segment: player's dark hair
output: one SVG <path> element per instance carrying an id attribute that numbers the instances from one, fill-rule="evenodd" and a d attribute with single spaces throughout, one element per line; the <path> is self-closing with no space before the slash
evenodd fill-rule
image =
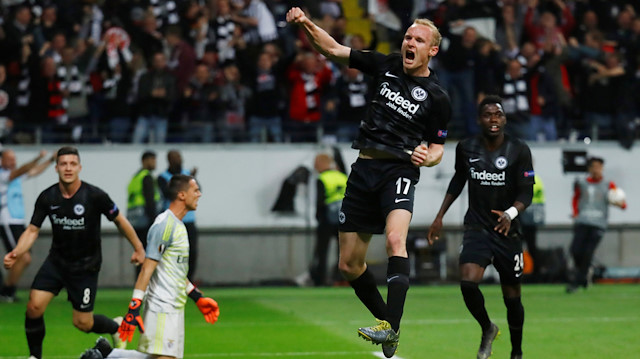
<path id="1" fill-rule="evenodd" d="M 587 165 L 588 167 L 592 165 L 595 162 L 599 162 L 600 164 L 604 164 L 604 159 L 600 157 L 591 156 L 593 157 L 589 157 L 587 161 Z"/>
<path id="2" fill-rule="evenodd" d="M 154 158 L 156 157 L 156 153 L 154 151 L 148 150 L 143 153 L 141 159 L 143 161 L 149 158 Z"/>
<path id="3" fill-rule="evenodd" d="M 56 163 L 60 156 L 67 155 L 77 155 L 79 161 L 80 159 L 79 153 L 77 149 L 77 148 L 70 146 L 65 146 L 60 148 L 57 152 L 56 157 Z"/>
<path id="4" fill-rule="evenodd" d="M 491 104 L 497 104 L 501 106 L 502 108 L 502 98 L 496 95 L 489 95 L 483 98 L 483 99 L 478 106 L 477 110 L 478 114 L 478 116 L 480 116 L 483 110 L 484 106 Z"/>
<path id="5" fill-rule="evenodd" d="M 168 187 L 168 197 L 169 201 L 173 201 L 176 199 L 179 192 L 188 190 L 190 181 L 194 178 L 192 176 L 180 174 L 177 174 L 172 176 L 169 182 Z"/>

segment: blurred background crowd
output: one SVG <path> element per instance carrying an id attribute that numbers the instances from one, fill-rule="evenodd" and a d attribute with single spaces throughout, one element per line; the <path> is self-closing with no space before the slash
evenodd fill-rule
<path id="1" fill-rule="evenodd" d="M 452 98 L 453 117 L 449 127 L 449 138 L 458 139 L 477 132 L 475 107 L 485 94 L 502 95 L 511 133 L 530 141 L 564 141 L 613 139 L 630 148 L 640 125 L 640 2 L 629 0 L 326 0 L 2 0 L 0 18 L 0 142 L 7 143 L 280 142 L 352 141 L 372 90 L 369 78 L 356 70 L 340 67 L 316 54 L 297 27 L 287 26 L 284 16 L 291 6 L 299 6 L 338 41 L 357 50 L 398 51 L 405 30 L 417 16 L 429 18 L 439 27 L 444 39 L 432 66 Z"/>

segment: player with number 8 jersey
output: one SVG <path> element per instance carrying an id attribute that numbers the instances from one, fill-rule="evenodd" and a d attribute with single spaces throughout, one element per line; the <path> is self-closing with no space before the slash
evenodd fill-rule
<path id="1" fill-rule="evenodd" d="M 99 188 L 80 180 L 79 175 L 82 168 L 78 151 L 73 147 L 62 147 L 57 151 L 55 168 L 59 177 L 59 181 L 42 192 L 36 201 L 33 215 L 30 224 L 22 234 L 14 250 L 5 256 L 4 264 L 7 269 L 15 264 L 19 257 L 28 252 L 37 238 L 44 219 L 49 216 L 52 227 L 52 244 L 49 254 L 36 275 L 32 285 L 26 312 L 25 329 L 30 355 L 38 359 L 42 358 L 42 346 L 45 333 L 44 313 L 51 300 L 64 288 L 73 308 L 73 325 L 85 332 L 116 334 L 120 323 L 103 315 L 93 314 L 99 273 L 102 260 L 100 231 L 102 214 L 114 223 L 122 235 L 126 237 L 135 250 L 131 258 L 132 262 L 142 264 L 145 254 L 142 244 L 131 225 L 108 195 Z M 120 346 L 120 341 L 114 335 L 114 345 Z"/>

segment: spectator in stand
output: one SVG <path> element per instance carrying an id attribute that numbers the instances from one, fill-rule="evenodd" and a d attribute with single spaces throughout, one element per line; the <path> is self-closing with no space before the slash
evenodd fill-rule
<path id="1" fill-rule="evenodd" d="M 263 51 L 258 58 L 256 71 L 252 74 L 251 82 L 252 98 L 250 109 L 249 122 L 249 140 L 252 142 L 268 142 L 269 137 L 274 142 L 282 142 L 283 137 L 281 111 L 284 106 L 284 99 L 282 79 L 283 75 L 283 64 L 275 62 L 276 60 L 272 54 Z"/>
<path id="2" fill-rule="evenodd" d="M 263 43 L 270 42 L 276 40 L 278 35 L 274 17 L 265 3 L 261 0 L 235 0 L 233 4 L 238 4 L 239 13 L 232 16 L 232 20 L 243 27 L 243 32 L 248 45 L 251 47 L 259 49 Z"/>
<path id="3" fill-rule="evenodd" d="M 607 37 L 609 41 L 608 45 L 614 47 L 616 51 L 623 55 L 623 63 L 633 63 L 635 55 L 633 51 L 634 46 L 633 42 L 633 32 L 632 28 L 634 19 L 636 16 L 633 6 L 628 4 L 621 10 L 616 19 L 617 23 L 616 31 L 608 34 Z"/>
<path id="4" fill-rule="evenodd" d="M 599 30 L 592 30 L 584 34 L 584 41 L 580 42 L 575 38 L 569 38 L 568 45 L 568 55 L 570 60 L 579 61 L 585 58 L 600 61 L 604 60 L 604 53 L 603 49 L 604 43 L 604 36 Z"/>
<path id="5" fill-rule="evenodd" d="M 466 27 L 461 36 L 449 33 L 443 36 L 448 39 L 448 46 L 441 46 L 440 57 L 440 70 L 437 74 L 441 83 L 447 90 L 451 97 L 453 113 L 449 131 L 454 136 L 460 136 L 471 135 L 477 133 L 479 129 L 475 119 L 475 112 L 476 102 L 475 93 L 474 70 L 476 55 L 475 47 L 477 39 L 477 31 L 472 27 Z"/>
<path id="6" fill-rule="evenodd" d="M 478 39 L 476 46 L 477 51 L 475 58 L 474 78 L 475 86 L 475 97 L 480 103 L 486 94 L 494 94 L 499 92 L 499 86 L 498 82 L 504 66 L 500 56 L 500 46 L 487 39 Z"/>
<path id="7" fill-rule="evenodd" d="M 572 34 L 580 43 L 585 43 L 585 35 L 590 32 L 599 30 L 598 25 L 598 17 L 595 11 L 589 10 L 583 14 L 581 23 L 575 28 Z"/>
<path id="8" fill-rule="evenodd" d="M 51 57 L 57 66 L 62 60 L 62 52 L 67 45 L 67 40 L 66 36 L 63 32 L 59 32 L 54 34 L 51 42 L 45 42 L 41 48 L 39 53 L 41 57 Z"/>
<path id="9" fill-rule="evenodd" d="M 6 69 L 4 64 L 0 64 L 0 145 L 8 143 L 12 141 L 11 133 L 13 129 L 16 109 L 16 94 L 13 88 L 6 83 Z"/>
<path id="10" fill-rule="evenodd" d="M 529 0 L 528 7 L 524 22 L 525 30 L 528 37 L 538 48 L 542 48 L 545 42 L 550 41 L 560 45 L 564 42 L 563 39 L 569 36 L 575 25 L 575 21 L 570 8 L 565 4 L 563 0 L 553 0 L 554 5 L 562 12 L 562 18 L 558 25 L 556 17 L 552 11 L 548 10 L 543 11 L 539 18 L 538 22 L 533 22 L 534 15 L 538 6 L 539 0 Z"/>
<path id="11" fill-rule="evenodd" d="M 170 51 L 170 55 L 168 63 L 168 67 L 176 80 L 176 90 L 182 94 L 194 71 L 196 62 L 195 53 L 192 46 L 182 39 L 180 27 L 174 26 L 167 29 L 165 36 Z"/>
<path id="12" fill-rule="evenodd" d="M 138 101 L 139 117 L 133 135 L 133 143 L 142 143 L 148 138 L 150 143 L 164 143 L 167 135 L 168 118 L 176 95 L 176 82 L 174 77 L 166 68 L 166 58 L 164 54 L 160 53 L 156 53 L 153 57 L 152 68 L 140 78 L 138 90 Z"/>
<path id="13" fill-rule="evenodd" d="M 196 142 L 209 143 L 213 142 L 214 136 L 214 126 L 218 115 L 222 110 L 222 104 L 220 101 L 220 92 L 217 86 L 213 84 L 208 66 L 201 64 L 196 66 L 194 76 L 186 87 L 183 93 L 183 109 L 187 116 L 185 141 L 190 142 Z"/>
<path id="14" fill-rule="evenodd" d="M 134 72 L 132 68 L 133 64 L 125 59 L 118 45 L 116 45 L 119 60 L 113 68 L 109 66 L 105 50 L 103 44 L 98 48 L 98 52 L 101 57 L 101 62 L 104 66 L 101 72 L 102 84 L 102 90 L 104 98 L 104 103 L 105 117 L 108 123 L 109 130 L 108 139 L 114 143 L 121 143 L 130 142 L 131 124 L 131 89 L 133 85 Z"/>
<path id="15" fill-rule="evenodd" d="M 530 80 L 531 95 L 530 99 L 531 109 L 531 114 L 530 118 L 531 124 L 531 134 L 529 138 L 540 141 L 555 141 L 557 138 L 556 120 L 561 116 L 561 110 L 559 98 L 553 79 L 550 74 L 544 67 L 540 67 L 532 76 Z"/>
<path id="16" fill-rule="evenodd" d="M 95 2 L 91 1 L 92 2 L 84 2 L 82 9 L 82 16 L 78 36 L 80 39 L 89 40 L 93 43 L 96 44 L 100 42 L 102 38 L 102 28 L 104 17 L 102 10 Z"/>
<path id="17" fill-rule="evenodd" d="M 155 54 L 163 51 L 163 35 L 158 31 L 158 27 L 156 19 L 153 15 L 147 14 L 141 24 L 141 28 L 133 27 L 132 40 L 142 51 L 144 55 L 144 59 L 147 63 L 151 63 L 154 55 Z"/>
<path id="18" fill-rule="evenodd" d="M 165 28 L 165 27 L 179 24 L 180 20 L 179 12 L 181 8 L 179 5 L 184 1 L 176 0 L 151 0 L 149 5 L 151 12 L 156 19 L 157 24 L 158 28 Z"/>
<path id="19" fill-rule="evenodd" d="M 321 116 L 321 97 L 328 88 L 333 74 L 327 64 L 320 62 L 316 54 L 309 52 L 298 55 L 295 61 L 289 68 L 287 73 L 287 77 L 290 86 L 289 99 L 289 119 L 285 127 L 287 128 L 287 135 L 290 136 L 292 142 L 316 142 Z"/>
<path id="20" fill-rule="evenodd" d="M 34 47 L 35 43 L 34 38 L 34 27 L 32 24 L 32 15 L 28 6 L 24 5 L 19 5 L 14 12 L 14 18 L 10 21 L 6 21 L 4 25 L 4 48 L 6 53 L 0 55 L 8 63 L 19 64 L 22 44 L 26 42 L 32 45 L 32 51 L 37 51 L 38 48 Z"/>
<path id="21" fill-rule="evenodd" d="M 501 16 L 499 19 L 495 35 L 497 45 L 502 49 L 502 53 L 508 58 L 514 58 L 519 51 L 520 40 L 522 37 L 522 19 L 518 18 L 522 15 L 518 11 L 517 4 L 507 4 L 502 5 L 501 12 Z"/>
<path id="22" fill-rule="evenodd" d="M 65 30 L 58 24 L 57 19 L 57 8 L 55 4 L 49 4 L 43 7 L 42 14 L 40 18 L 40 24 L 35 28 L 34 33 L 36 44 L 36 46 L 40 47 L 46 42 L 51 42 L 54 34 Z"/>
<path id="23" fill-rule="evenodd" d="M 64 95 L 60 87 L 60 81 L 56 74 L 56 65 L 54 59 L 50 57 L 44 57 L 41 61 L 38 56 L 32 55 L 32 77 L 30 89 L 31 96 L 30 103 L 43 105 L 31 107 L 30 114 L 33 124 L 38 127 L 42 137 L 42 142 L 47 143 L 56 143 L 63 142 L 65 134 L 68 133 L 68 119 L 65 108 L 63 104 Z"/>
<path id="24" fill-rule="evenodd" d="M 189 9 L 194 9 L 194 7 L 199 10 L 195 13 L 196 20 L 187 31 L 189 35 L 189 41 L 193 46 L 197 60 L 201 60 L 204 54 L 205 49 L 209 42 L 209 32 L 210 34 L 209 21 L 210 16 L 208 9 L 205 7 L 199 8 L 196 3 L 192 3 L 192 7 Z"/>
<path id="25" fill-rule="evenodd" d="M 35 111 L 29 109 L 29 105 L 31 97 L 31 84 L 35 72 L 39 71 L 38 65 L 38 50 L 33 50 L 33 37 L 24 37 L 22 42 L 19 63 L 13 62 L 8 62 L 7 67 L 7 73 L 10 82 L 16 82 L 15 110 L 14 115 L 17 120 L 13 122 L 14 138 L 17 143 L 34 143 L 36 133 L 36 120 L 34 114 Z"/>
<path id="26" fill-rule="evenodd" d="M 76 54 L 76 49 L 70 46 L 66 46 L 62 51 L 62 56 L 61 61 L 57 68 L 57 76 L 60 82 L 60 89 L 64 96 L 63 104 L 66 109 L 70 132 L 64 137 L 75 143 L 79 143 L 83 132 L 83 126 L 86 130 L 89 124 L 89 117 L 88 96 L 92 91 L 87 74 L 87 68 L 94 51 L 85 51 L 81 54 Z"/>
<path id="27" fill-rule="evenodd" d="M 529 113 L 530 109 L 528 100 L 529 98 L 529 91 L 528 80 L 523 74 L 523 67 L 517 59 L 512 59 L 507 62 L 501 88 L 500 95 L 503 100 L 502 105 L 507 118 L 506 132 L 510 135 L 523 140 L 528 140 L 532 139 Z"/>
<path id="28" fill-rule="evenodd" d="M 605 64 L 592 60 L 585 62 L 589 75 L 587 86 L 585 87 L 584 100 L 585 118 L 589 126 L 590 134 L 594 140 L 615 138 L 614 134 L 617 130 L 625 132 L 626 128 L 623 123 L 623 118 L 622 101 L 626 96 L 627 85 L 625 75 L 625 71 L 621 61 L 621 56 L 618 52 L 605 54 Z"/>
<path id="29" fill-rule="evenodd" d="M 225 106 L 224 114 L 221 120 L 218 124 L 218 129 L 222 142 L 244 141 L 246 113 L 246 105 L 251 96 L 251 90 L 241 82 L 241 75 L 236 65 L 232 64 L 227 64 L 223 70 L 226 83 L 221 87 L 221 99 Z"/>
<path id="30" fill-rule="evenodd" d="M 217 8 L 216 17 L 212 19 L 210 25 L 212 38 L 208 40 L 215 45 L 218 55 L 218 63 L 224 63 L 228 61 L 234 61 L 236 56 L 235 46 L 238 41 L 238 37 L 234 36 L 236 29 L 236 24 L 232 18 L 229 0 L 217 0 Z"/>
<path id="31" fill-rule="evenodd" d="M 338 142 L 352 142 L 358 134 L 361 120 L 365 117 L 370 98 L 371 82 L 371 78 L 355 68 L 342 67 L 342 76 L 337 81 L 336 86 L 337 99 L 338 103 L 337 110 L 337 124 L 336 135 Z"/>

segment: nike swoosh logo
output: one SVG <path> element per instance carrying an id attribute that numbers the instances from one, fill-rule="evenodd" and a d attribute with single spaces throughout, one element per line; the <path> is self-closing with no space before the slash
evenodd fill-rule
<path id="1" fill-rule="evenodd" d="M 388 70 L 385 74 L 385 76 L 395 78 L 399 78 L 399 77 L 393 74 L 391 74 Z"/>
<path id="2" fill-rule="evenodd" d="M 88 308 L 90 305 L 91 304 L 81 304 L 80 307 L 82 309 Z"/>
<path id="3" fill-rule="evenodd" d="M 471 163 L 476 162 L 480 160 L 480 158 L 470 158 L 469 161 Z"/>
<path id="4" fill-rule="evenodd" d="M 515 276 L 517 278 L 518 278 L 523 274 L 521 273 L 516 273 Z"/>
<path id="5" fill-rule="evenodd" d="M 389 283 L 393 280 L 397 278 L 400 278 L 398 277 L 400 276 L 396 275 L 394 276 L 393 276 L 389 278 L 387 278 L 387 283 Z"/>
<path id="6" fill-rule="evenodd" d="M 51 211 L 52 210 L 55 210 L 61 207 L 59 206 L 50 206 Z"/>
<path id="7" fill-rule="evenodd" d="M 395 203 L 397 203 L 405 201 L 410 201 L 410 199 L 406 198 L 400 199 L 396 198 L 395 201 Z"/>

